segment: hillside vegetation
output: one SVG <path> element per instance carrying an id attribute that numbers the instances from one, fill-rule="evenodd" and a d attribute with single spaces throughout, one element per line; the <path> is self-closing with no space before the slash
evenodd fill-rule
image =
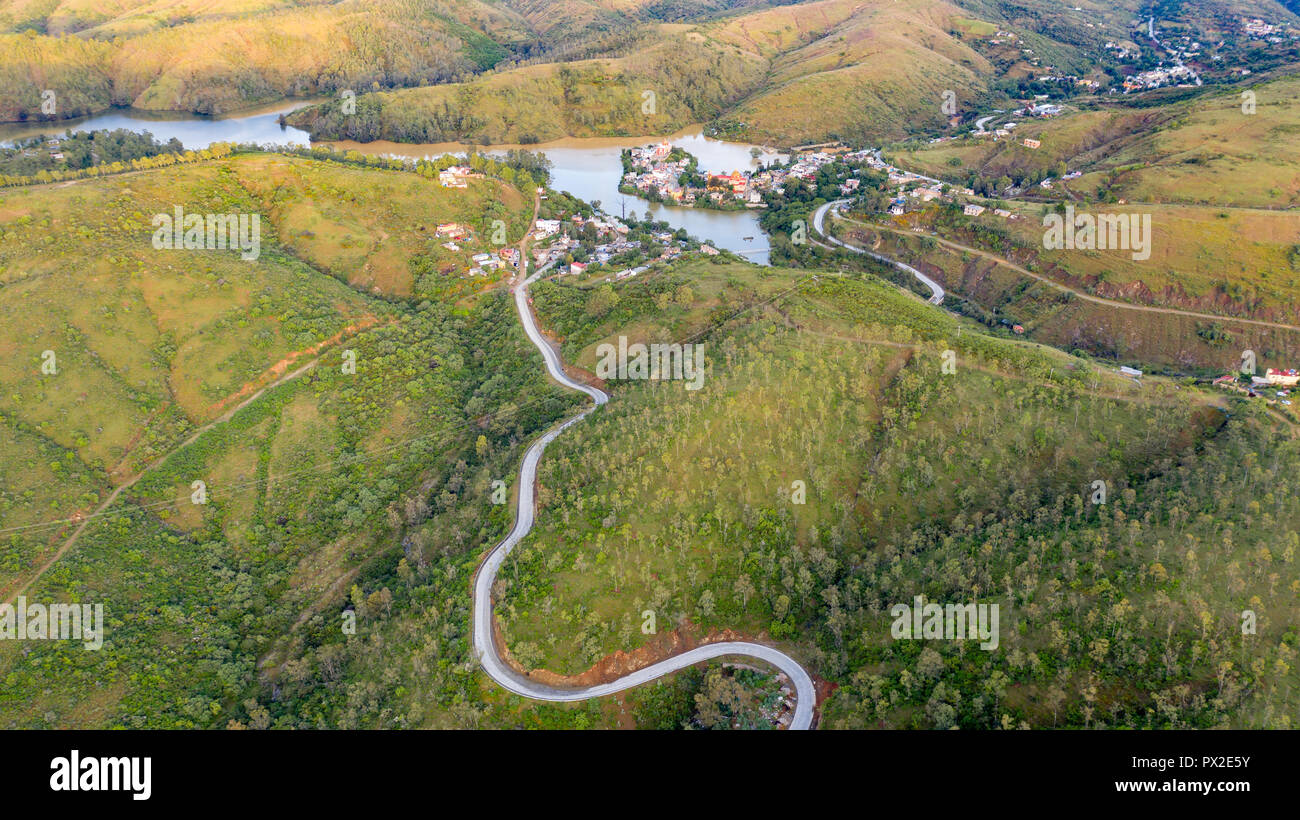
<path id="1" fill-rule="evenodd" d="M 421 86 L 463 80 L 497 65 L 580 58 L 617 49 L 642 40 L 642 29 L 660 22 L 705 19 L 767 4 L 753 0 L 709 0 L 705 2 L 636 1 L 540 3 L 529 0 L 360 0 L 287 2 L 283 0 L 242 0 L 232 3 L 190 0 L 161 4 L 147 0 L 59 0 L 47 3 L 0 0 L 0 122 L 72 118 L 120 105 L 150 110 L 218 114 L 285 98 Z M 55 91 L 55 112 L 42 110 L 42 92 Z"/>
<path id="2" fill-rule="evenodd" d="M 130 106 L 150 110 L 216 114 L 287 97 L 315 95 L 349 89 L 357 93 L 380 88 L 447 81 L 492 66 L 529 37 L 524 22 L 508 10 L 475 0 L 421 3 L 406 0 L 345 0 L 339 3 L 299 4 L 251 2 L 232 8 L 193 0 L 159 13 L 152 4 L 130 4 L 118 15 L 95 11 L 103 3 L 58 8 L 48 17 L 25 17 L 36 9 L 15 1 L 6 3 L 10 33 L 0 33 L 0 121 L 75 117 L 112 106 Z M 52 116 L 41 111 L 42 91 L 54 90 L 58 108 Z"/>
<path id="3" fill-rule="evenodd" d="M 310 130 L 315 138 L 418 142 L 537 143 L 568 136 L 635 135 L 677 130 L 688 124 L 713 119 L 761 80 L 764 68 L 761 59 L 701 38 L 667 36 L 660 42 L 625 58 L 523 67 L 469 83 L 367 95 L 357 100 L 355 114 L 345 114 L 337 103 L 294 111 L 288 121 Z"/>
<path id="4" fill-rule="evenodd" d="M 702 121 L 708 134 L 779 143 L 892 143 L 889 160 L 976 189 L 886 214 L 897 193 L 884 171 L 862 172 L 856 197 L 840 188 L 853 169 L 839 162 L 763 195 L 773 268 L 685 239 L 660 258 L 659 224 L 634 219 L 606 265 L 533 283 L 528 302 L 573 375 L 604 387 L 611 397 L 550 443 L 537 469 L 536 523 L 496 575 L 491 596 L 503 655 L 540 683 L 602 683 L 697 643 L 736 638 L 781 647 L 816 677 L 820 728 L 1297 728 L 1300 634 L 1300 416 L 1292 406 L 1206 386 L 1252 350 L 1261 369 L 1300 360 L 1300 175 L 1293 151 L 1300 80 L 1270 74 L 1248 86 L 1071 98 L 1062 117 L 1022 121 L 1016 140 L 923 142 L 951 124 L 941 94 L 954 90 L 966 114 L 1026 94 L 1034 71 L 1100 72 L 1101 46 L 1147 13 L 1203 14 L 1211 28 L 1282 8 L 1268 0 L 1056 4 L 1043 0 L 234 0 L 0 0 L 0 120 L 65 118 L 118 105 L 209 114 L 308 93 L 330 98 L 291 116 L 318 137 L 488 144 L 672 132 Z M 352 151 L 219 145 L 196 151 L 103 133 L 56 144 L 20 144 L 0 160 L 0 599 L 104 604 L 106 644 L 94 652 L 73 641 L 0 641 L 0 728 L 767 728 L 783 682 L 768 671 L 717 659 L 610 698 L 556 705 L 513 696 L 481 671 L 471 645 L 472 580 L 484 555 L 511 530 L 524 450 L 588 400 L 553 383 L 519 321 L 506 270 L 468 272 L 475 254 L 525 242 L 535 216 L 563 224 L 559 261 L 599 259 L 592 206 L 544 187 L 549 162 L 527 152 L 402 160 Z M 1045 250 L 1042 217 L 1065 207 L 1151 216 L 1150 253 Z M 997 642 L 898 638 L 891 609 L 920 597 L 937 604 L 998 606 Z M 702 344 L 703 381 L 613 379 L 597 365 L 602 345 L 630 342 Z M 233 249 L 167 250 L 154 243 L 156 217 L 176 212 L 256 217 L 260 243 L 249 259 Z M 945 286 L 942 306 L 928 305 L 912 272 L 795 230 L 820 205 L 847 195 L 856 203 L 827 227 L 839 240 L 913 265 Z M 438 170 L 468 164 L 463 188 L 440 185 Z"/>
<path id="5" fill-rule="evenodd" d="M 1264 486 L 1287 481 L 1300 457 L 1292 438 L 1267 417 L 1223 412 L 1207 397 L 1155 381 L 1142 390 L 1054 352 L 989 338 L 882 285 L 825 276 L 765 273 L 724 265 L 683 266 L 674 278 L 622 285 L 616 305 L 604 318 L 590 318 L 589 296 L 569 286 L 538 288 L 536 304 L 588 368 L 596 342 L 624 332 L 634 340 L 681 338 L 703 318 L 710 370 L 703 389 L 694 394 L 669 381 L 619 384 L 609 407 L 554 444 L 540 470 L 539 525 L 503 568 L 498 611 L 511 652 L 523 666 L 578 673 L 617 650 L 658 643 L 643 631 L 646 609 L 657 613 L 658 628 L 696 634 L 724 629 L 781 642 L 840 687 L 826 707 L 829 726 L 1289 726 L 1295 692 L 1295 547 L 1300 508 Z M 1000 603 L 1002 643 L 996 653 L 967 643 L 894 641 L 888 608 L 917 594 L 935 601 Z M 1242 641 L 1239 612 L 1248 607 L 1267 612 L 1268 633 Z M 794 286 L 797 292 L 766 307 L 762 295 Z M 943 349 L 956 351 L 956 373 L 943 373 Z M 1093 480 L 1109 488 L 1104 504 L 1094 503 Z M 1242 462 L 1260 472 L 1226 474 Z"/>
<path id="6" fill-rule="evenodd" d="M 77 542 L 26 590 L 32 600 L 104 603 L 108 641 L 98 653 L 61 641 L 0 645 L 0 723 L 6 726 L 142 727 L 393 726 L 392 706 L 403 709 L 399 725 L 461 725 L 489 706 L 477 680 L 463 671 L 468 655 L 465 568 L 507 526 L 506 506 L 490 503 L 490 479 L 510 473 L 527 438 L 569 410 L 575 400 L 545 382 L 505 294 L 459 284 L 456 270 L 416 264 L 443 283 L 406 299 L 396 286 L 376 297 L 346 286 L 352 267 L 377 271 L 419 258 L 432 243 L 412 216 L 433 223 L 497 214 L 512 227 L 527 224 L 533 204 L 498 178 L 475 179 L 467 190 L 445 189 L 421 174 L 277 155 L 242 155 L 64 185 L 23 188 L 0 194 L 0 227 L 6 239 L 0 304 L 6 315 L 0 346 L 9 362 L 0 417 L 0 518 L 4 523 L 3 581 L 7 597 L 33 580 L 42 561 L 84 520 Z M 262 216 L 262 254 L 250 263 L 227 251 L 166 252 L 151 248 L 150 214 L 185 208 L 251 211 Z M 387 634 L 402 660 L 374 656 L 375 641 L 348 637 L 339 626 L 345 605 L 364 636 Z M 259 394 L 251 390 L 320 356 L 316 366 Z M 386 230 L 395 234 L 383 247 L 351 240 Z M 41 375 L 42 351 L 58 352 L 58 372 Z M 195 480 L 203 480 L 207 503 L 194 504 Z M 98 509 L 114 486 L 125 487 L 113 502 Z"/>
<path id="7" fill-rule="evenodd" d="M 751 15 L 706 28 L 706 33 L 722 41 L 761 54 L 770 61 L 765 86 L 725 115 L 719 124 L 720 133 L 792 145 L 832 138 L 860 142 L 902 138 L 921 129 L 940 127 L 945 119 L 941 106 L 945 90 L 968 98 L 986 90 L 994 72 L 993 66 L 964 40 L 961 30 L 966 12 L 949 3 L 926 0 L 867 4 L 838 0 L 828 0 Z"/>
<path id="8" fill-rule="evenodd" d="M 993 326 L 1022 325 L 1029 337 L 1061 348 L 1131 363 L 1159 365 L 1179 371 L 1226 372 L 1239 363 L 1243 350 L 1255 350 L 1263 366 L 1287 368 L 1300 354 L 1300 317 L 1295 310 L 1295 295 L 1300 287 L 1300 260 L 1295 249 L 1296 216 L 1292 213 L 1179 206 L 1097 206 L 1097 212 L 1151 214 L 1150 259 L 1136 259 L 1125 250 L 1046 250 L 1042 248 L 1044 206 L 1016 203 L 1018 219 L 1009 221 L 990 215 L 969 218 L 956 208 L 936 207 L 895 220 L 876 214 L 833 224 L 836 234 L 850 242 L 910 263 L 940 281 L 953 295 L 953 306 Z"/>
<path id="9" fill-rule="evenodd" d="M 225 159 L 62 186 L 17 189 L 0 193 L 0 313 L 4 318 L 0 347 L 13 365 L 0 373 L 0 419 L 15 448 L 3 464 L 2 505 L 6 526 L 18 527 L 90 513 L 111 491 L 268 384 L 294 371 L 362 329 L 391 321 L 391 303 L 366 299 L 353 287 L 392 298 L 419 292 L 452 300 L 474 291 L 461 283 L 460 266 L 435 242 L 433 217 L 473 224 L 481 234 L 466 245 L 484 243 L 490 218 L 502 217 L 516 238 L 532 212 L 518 191 L 492 179 L 474 180 L 466 191 L 449 190 L 417 174 L 377 171 L 274 155 L 239 155 Z M 255 213 L 260 219 L 261 254 L 251 262 L 230 250 L 167 251 L 153 248 L 154 214 L 171 214 L 178 205 L 187 213 Z M 66 525 L 5 536 L 3 589 L 11 591 L 71 530 Z M 54 373 L 42 369 L 51 354 Z"/>
<path id="10" fill-rule="evenodd" d="M 619 56 L 558 65 L 535 65 L 507 70 L 465 83 L 381 93 L 359 101 L 355 115 L 345 115 L 336 101 L 295 112 L 291 121 L 312 131 L 314 138 L 414 141 L 534 142 L 569 136 L 621 136 L 671 132 L 691 122 L 708 122 L 718 135 L 786 145 L 835 138 L 853 141 L 899 139 L 946 123 L 940 104 L 947 89 L 968 99 L 988 92 L 996 68 L 976 50 L 979 28 L 966 11 L 941 0 L 863 3 L 856 0 L 818 0 L 733 14 L 714 20 L 640 27 L 640 37 L 622 48 Z M 645 92 L 654 92 L 653 106 L 647 111 Z"/>
<path id="11" fill-rule="evenodd" d="M 996 142 L 969 139 L 890 154 L 904 167 L 964 184 L 978 178 L 991 182 L 1004 177 L 1017 184 L 1027 176 L 1043 177 L 1059 163 L 1084 174 L 1063 186 L 1075 198 L 1232 206 L 1281 209 L 1300 204 L 1300 162 L 1293 151 L 1300 124 L 1300 78 L 1285 77 L 1201 94 L 1192 99 L 1144 107 L 1105 106 L 1077 111 L 1055 119 L 1024 123 L 1016 132 L 1016 139 Z M 1246 113 L 1244 93 L 1254 94 L 1254 113 Z M 1024 138 L 1039 139 L 1042 147 L 1032 150 L 1022 144 Z"/>

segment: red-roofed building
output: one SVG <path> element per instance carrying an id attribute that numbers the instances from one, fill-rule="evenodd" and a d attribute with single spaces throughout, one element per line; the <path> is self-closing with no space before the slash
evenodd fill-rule
<path id="1" fill-rule="evenodd" d="M 1295 369 L 1288 369 L 1284 370 L 1269 368 L 1265 373 L 1268 384 L 1291 386 L 1297 385 L 1300 381 L 1300 372 Z"/>

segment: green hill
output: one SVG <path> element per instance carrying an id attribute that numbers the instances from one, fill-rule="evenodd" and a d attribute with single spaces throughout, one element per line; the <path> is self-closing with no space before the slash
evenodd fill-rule
<path id="1" fill-rule="evenodd" d="M 53 119 L 75 117 L 117 105 L 152 110 L 215 114 L 285 98 L 447 81 L 488 68 L 534 37 L 520 17 L 495 5 L 468 0 L 416 4 L 407 0 L 346 0 L 340 3 L 293 5 L 274 2 L 252 2 L 214 13 L 208 3 L 179 4 L 158 13 L 152 4 L 131 4 L 119 14 L 96 10 L 101 4 L 69 5 L 46 16 L 25 17 L 35 9 L 18 1 L 0 5 L 0 122 L 50 118 L 41 108 L 43 90 L 53 90 L 58 104 Z"/>
<path id="2" fill-rule="evenodd" d="M 1249 497 L 1247 480 L 1200 492 L 1228 464 L 1270 453 L 1269 481 L 1283 481 L 1299 457 L 1291 437 L 1266 417 L 1219 410 L 1216 397 L 1181 391 L 1158 380 L 1142 388 L 1046 349 L 984 336 L 886 286 L 800 272 L 753 274 L 744 265 L 683 265 L 672 276 L 619 287 L 616 308 L 602 320 L 589 319 L 589 293 L 562 284 L 536 289 L 538 309 L 579 365 L 593 367 L 595 345 L 621 334 L 645 342 L 694 336 L 708 346 L 709 376 L 698 393 L 671 382 L 617 382 L 611 405 L 550 448 L 540 470 L 539 524 L 503 568 L 499 615 L 507 645 L 522 666 L 573 675 L 643 645 L 652 651 L 712 632 L 777 640 L 840 687 L 826 707 L 829 726 L 994 728 L 1001 725 L 1284 726 L 1293 678 L 1294 545 L 1300 508 L 1271 493 L 1267 522 L 1262 507 L 1237 508 L 1227 499 Z M 936 601 L 1000 603 L 1003 620 L 999 652 L 984 652 L 961 642 L 921 643 L 891 639 L 889 607 L 917 595 Z M 1233 638 L 1241 608 L 1266 608 L 1271 637 L 1243 644 Z M 647 610 L 672 637 L 644 633 Z M 1225 526 L 1234 531 L 1230 546 L 1210 547 Z M 1093 481 L 1109 489 L 1105 504 L 1093 504 Z M 943 373 L 945 348 L 956 352 L 954 374 Z M 1194 702 L 1177 693 L 1219 688 Z"/>
<path id="3" fill-rule="evenodd" d="M 1024 122 L 1011 139 L 996 141 L 965 138 L 938 146 L 890 152 L 890 156 L 905 167 L 964 184 L 981 180 L 989 184 L 1004 177 L 1014 183 L 1053 175 L 1059 164 L 1084 176 L 1065 182 L 1063 190 L 1084 198 L 1285 209 L 1300 202 L 1300 167 L 1291 149 L 1300 123 L 1300 78 L 1283 76 L 1223 89 L 1208 89 L 1192 98 L 1154 105 L 1095 104 L 1054 119 Z M 1022 145 L 1025 138 L 1038 139 L 1042 147 L 1033 150 Z M 1246 93 L 1255 106 L 1248 109 Z"/>
<path id="4" fill-rule="evenodd" d="M 1000 70 L 982 54 L 984 23 L 969 18 L 969 12 L 940 0 L 909 0 L 903 3 L 865 4 L 849 0 L 818 0 L 733 13 L 715 20 L 639 26 L 639 37 L 619 50 L 620 56 L 509 69 L 468 83 L 387 92 L 360 99 L 354 116 L 346 116 L 336 102 L 295 112 L 291 121 L 311 130 L 315 138 L 384 139 L 423 142 L 466 140 L 484 143 L 545 141 L 563 136 L 605 136 L 668 133 L 692 122 L 707 122 L 718 135 L 788 144 L 836 138 L 856 141 L 895 139 L 944 125 L 943 92 L 950 90 L 968 100 L 988 93 Z M 653 110 L 642 109 L 646 90 L 655 94 Z M 1060 45 L 1063 53 L 1082 60 L 1078 47 Z"/>
<path id="5" fill-rule="evenodd" d="M 414 501 L 423 485 L 468 498 L 518 457 L 517 444 L 569 406 L 523 356 L 510 302 L 423 258 L 439 241 L 421 231 L 418 220 L 474 222 L 499 213 L 518 237 L 532 204 L 498 178 L 478 179 L 466 190 L 446 189 L 421 174 L 270 154 L 239 154 L 180 166 L 0 192 L 1 349 L 6 355 L 0 425 L 6 456 L 0 460 L 0 581 L 7 600 L 24 586 L 32 600 L 86 600 L 105 604 L 109 639 L 100 653 L 56 642 L 0 645 L 0 669 L 8 683 L 0 700 L 0 722 L 7 726 L 223 726 L 258 694 L 258 661 L 301 638 L 293 631 L 368 577 L 362 567 L 402 559 L 406 503 L 412 528 L 430 521 L 408 557 L 421 573 L 452 565 L 504 523 L 499 509 L 487 524 L 476 508 Z M 171 251 L 154 249 L 152 217 L 179 204 L 189 212 L 245 212 L 261 217 L 262 253 L 250 262 L 227 250 Z M 409 277 L 416 268 L 432 281 L 410 294 L 378 275 L 389 268 Z M 355 241 L 400 226 L 401 234 L 381 243 Z M 41 372 L 45 350 L 56 353 L 57 372 Z M 77 540 L 43 573 L 41 569 L 75 532 Z M 192 503 L 196 480 L 203 481 L 207 504 Z"/>

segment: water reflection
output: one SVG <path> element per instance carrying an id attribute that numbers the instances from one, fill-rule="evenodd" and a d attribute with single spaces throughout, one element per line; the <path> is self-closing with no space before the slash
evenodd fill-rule
<path id="1" fill-rule="evenodd" d="M 269 144 L 286 145 L 291 144 L 310 145 L 309 132 L 289 126 L 280 126 L 279 115 L 316 102 L 304 99 L 288 103 L 284 102 L 243 111 L 235 115 L 218 118 L 128 109 L 117 109 L 88 117 L 54 122 L 11 124 L 0 125 L 0 144 L 37 136 L 61 135 L 67 131 L 82 132 L 101 130 L 127 129 L 138 133 L 148 131 L 158 140 L 164 142 L 176 137 L 188 150 L 201 150 L 217 142 Z"/>
<path id="2" fill-rule="evenodd" d="M 605 210 L 615 215 L 635 212 L 639 216 L 651 215 L 702 239 L 710 240 L 718 247 L 736 252 L 759 264 L 768 264 L 767 240 L 758 226 L 758 213 L 753 210 L 724 212 L 651 203 L 638 197 L 624 195 L 617 190 L 622 171 L 620 156 L 622 149 L 646 144 L 659 138 L 637 138 L 572 138 L 534 145 L 502 145 L 479 147 L 480 152 L 493 153 L 518 148 L 544 153 L 553 163 L 551 186 L 591 202 L 599 201 Z M 750 153 L 755 146 L 711 139 L 704 136 L 699 125 L 664 138 L 699 157 L 701 170 L 717 172 L 752 169 L 783 156 L 762 150 L 757 158 Z M 408 144 L 379 141 L 368 143 L 342 141 L 329 144 L 341 149 L 410 158 L 431 158 L 448 153 L 465 153 L 466 145 L 460 143 Z"/>
<path id="3" fill-rule="evenodd" d="M 717 246 L 738 253 L 759 264 L 768 264 L 768 247 L 754 210 L 728 212 L 654 204 L 640 198 L 622 194 L 617 190 L 622 171 L 620 157 L 622 149 L 647 144 L 658 137 L 567 139 L 535 145 L 479 147 L 480 152 L 494 153 L 517 147 L 544 153 L 554 162 L 552 186 L 591 202 L 599 201 L 605 210 L 615 215 L 632 214 L 653 216 Z M 218 142 L 290 145 L 310 145 L 308 132 L 278 123 L 279 115 L 310 104 L 315 100 L 301 100 L 262 107 L 219 118 L 120 109 L 80 119 L 55 122 L 0 125 L 0 143 L 42 135 L 59 135 L 68 130 L 79 131 L 126 129 L 138 132 L 149 131 L 160 142 L 177 138 L 188 150 L 200 150 Z M 783 156 L 762 150 L 756 158 L 751 151 L 755 146 L 706 138 L 697 125 L 665 138 L 699 157 L 701 170 L 719 172 L 750 169 Z M 364 144 L 345 141 L 325 144 L 366 153 L 412 158 L 432 158 L 447 153 L 464 153 L 467 146 L 461 143 L 409 144 L 378 141 Z"/>

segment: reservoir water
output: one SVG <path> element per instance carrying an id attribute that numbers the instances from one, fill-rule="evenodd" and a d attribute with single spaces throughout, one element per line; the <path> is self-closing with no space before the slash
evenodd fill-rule
<path id="1" fill-rule="evenodd" d="M 279 103 L 243 111 L 236 115 L 223 117 L 207 117 L 169 112 L 163 114 L 135 109 L 117 109 L 88 117 L 51 122 L 0 124 L 0 144 L 40 135 L 60 135 L 66 132 L 125 129 L 137 132 L 149 131 L 159 141 L 165 142 L 175 137 L 189 150 L 201 150 L 217 142 L 310 145 L 309 134 L 304 130 L 278 124 L 279 115 L 311 104 L 317 100 L 299 100 L 292 103 Z"/>
<path id="2" fill-rule="evenodd" d="M 657 204 L 618 192 L 622 171 L 621 150 L 666 139 L 698 157 L 701 171 L 722 172 L 751 169 L 782 156 L 774 153 L 761 153 L 756 159 L 751 153 L 752 145 L 711 139 L 703 136 L 701 126 L 694 126 L 664 137 L 614 138 L 571 138 L 531 145 L 501 145 L 480 147 L 480 152 L 491 153 L 517 148 L 545 154 L 553 162 L 551 186 L 590 202 L 599 202 L 604 211 L 616 216 L 634 212 L 641 218 L 649 214 L 716 246 L 739 253 L 757 264 L 768 264 L 768 246 L 754 210 L 722 211 Z M 377 141 L 369 143 L 341 142 L 328 143 L 338 148 L 406 158 L 433 158 L 448 153 L 464 154 L 466 146 L 458 143 L 412 144 Z"/>
<path id="3" fill-rule="evenodd" d="M 551 186 L 593 203 L 598 201 L 604 210 L 616 216 L 633 212 L 642 217 L 649 215 L 762 265 L 768 263 L 768 248 L 755 211 L 720 211 L 655 204 L 617 191 L 622 171 L 620 156 L 621 150 L 665 139 L 697 156 L 702 171 L 725 172 L 755 168 L 780 156 L 769 152 L 753 156 L 750 145 L 706 138 L 698 125 L 664 137 L 566 139 L 533 145 L 480 146 L 480 152 L 493 153 L 516 147 L 545 154 L 553 164 Z M 278 122 L 279 115 L 314 102 L 308 99 L 258 108 L 219 118 L 156 113 L 129 109 L 116 110 L 81 119 L 56 122 L 0 125 L 0 142 L 66 132 L 121 128 L 150 133 L 162 142 L 176 137 L 187 149 L 200 150 L 216 142 L 254 143 L 264 145 L 311 145 L 308 133 Z M 405 158 L 433 158 L 448 153 L 464 154 L 466 146 L 460 143 L 414 144 L 386 142 L 357 143 L 344 141 L 329 143 L 341 149 Z"/>

